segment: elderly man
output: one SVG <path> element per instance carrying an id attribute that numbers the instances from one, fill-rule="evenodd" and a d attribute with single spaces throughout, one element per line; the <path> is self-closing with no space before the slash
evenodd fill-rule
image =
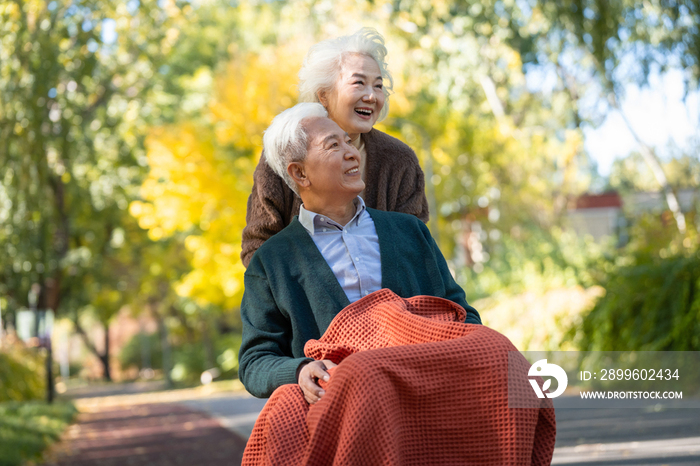
<path id="1" fill-rule="evenodd" d="M 313 361 L 303 355 L 306 341 L 319 338 L 339 311 L 360 298 L 385 287 L 404 298 L 423 295 L 446 298 L 467 310 L 466 323 L 480 323 L 478 312 L 467 303 L 464 292 L 451 276 L 444 258 L 425 225 L 414 216 L 393 212 L 385 212 L 367 208 L 358 195 L 365 187 L 360 171 L 360 155 L 347 134 L 328 116 L 321 104 L 302 103 L 278 115 L 264 135 L 264 148 L 268 163 L 303 200 L 300 214 L 284 229 L 268 240 L 254 255 L 245 275 L 245 291 L 241 307 L 243 330 L 239 375 L 247 390 L 255 396 L 267 397 L 282 384 L 298 383 L 308 403 L 316 403 L 324 393 L 316 381 L 328 379 L 326 369 L 335 365 L 329 361 Z"/>

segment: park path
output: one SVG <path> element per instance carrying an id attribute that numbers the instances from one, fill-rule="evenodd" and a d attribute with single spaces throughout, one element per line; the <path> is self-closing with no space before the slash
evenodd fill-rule
<path id="1" fill-rule="evenodd" d="M 163 391 L 148 393 L 113 394 L 109 396 L 90 396 L 89 391 L 73 400 L 80 412 L 74 424 L 66 431 L 61 441 L 48 452 L 44 466 L 163 466 L 190 465 L 213 466 L 240 464 L 247 438 L 263 402 L 238 391 L 201 389 Z M 218 415 L 213 415 L 204 408 L 212 403 L 217 407 Z M 126 386 L 122 392 L 127 393 L 131 388 Z M 245 410 L 253 410 L 253 416 Z"/>
<path id="2" fill-rule="evenodd" d="M 222 427 L 217 420 L 205 414 L 177 404 L 144 404 L 133 406 L 113 406 L 80 413 L 76 424 L 70 427 L 63 440 L 53 451 L 54 459 L 44 464 L 60 466 L 140 466 L 209 465 L 214 466 L 240 464 L 246 440 Z"/>
<path id="3" fill-rule="evenodd" d="M 196 389 L 161 391 L 139 394 L 118 394 L 120 390 L 112 391 L 110 396 L 89 397 L 85 394 L 74 402 L 80 411 L 77 421 L 66 433 L 63 440 L 52 449 L 49 461 L 43 466 L 147 466 L 196 465 L 200 466 L 239 465 L 246 442 L 265 400 L 256 399 L 245 393 L 240 386 L 215 385 Z M 552 465 L 587 466 L 696 466 L 700 465 L 700 404 L 694 409 L 573 409 L 567 405 L 566 397 L 555 401 L 557 416 L 557 441 Z M 129 385 L 123 392 L 135 389 Z"/>

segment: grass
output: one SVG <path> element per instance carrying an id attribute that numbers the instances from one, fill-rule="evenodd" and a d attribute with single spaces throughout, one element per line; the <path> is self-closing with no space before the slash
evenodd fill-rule
<path id="1" fill-rule="evenodd" d="M 0 466 L 18 466 L 29 460 L 39 460 L 43 451 L 52 443 L 58 440 L 64 430 L 72 421 L 76 413 L 75 407 L 69 403 L 55 403 L 50 405 L 42 402 L 35 401 L 31 402 L 8 402 L 0 403 Z"/>

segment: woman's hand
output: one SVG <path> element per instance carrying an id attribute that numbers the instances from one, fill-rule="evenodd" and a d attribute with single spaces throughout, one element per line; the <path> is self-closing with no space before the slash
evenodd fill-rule
<path id="1" fill-rule="evenodd" d="M 316 404 L 326 392 L 318 385 L 318 379 L 328 381 L 331 376 L 325 371 L 338 365 L 330 360 L 324 360 L 322 361 L 313 361 L 308 363 L 301 368 L 298 375 L 298 383 L 303 393 L 306 400 L 309 404 Z"/>

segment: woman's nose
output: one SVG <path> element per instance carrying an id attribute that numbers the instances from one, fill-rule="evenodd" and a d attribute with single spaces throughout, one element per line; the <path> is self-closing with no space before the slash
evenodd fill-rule
<path id="1" fill-rule="evenodd" d="M 364 101 L 365 100 L 369 102 L 375 102 L 377 99 L 375 94 L 373 91 L 369 91 L 364 97 Z"/>

